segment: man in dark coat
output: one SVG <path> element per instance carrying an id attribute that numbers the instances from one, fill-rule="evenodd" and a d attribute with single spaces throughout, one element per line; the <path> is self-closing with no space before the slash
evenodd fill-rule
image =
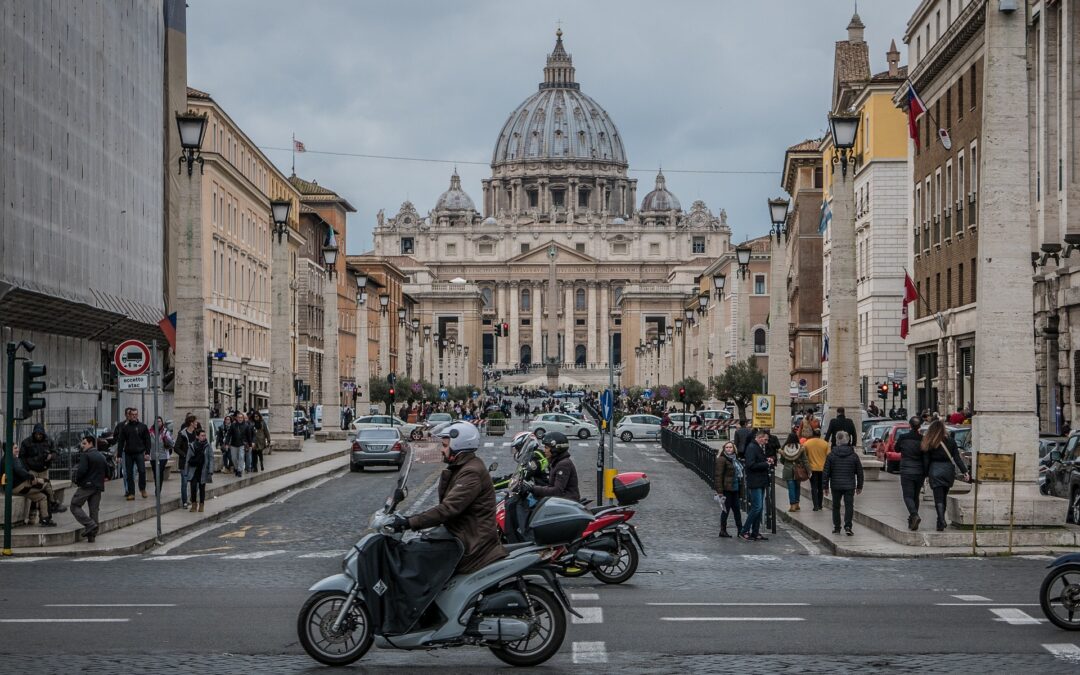
<path id="1" fill-rule="evenodd" d="M 851 444 L 854 445 L 857 438 L 854 422 L 845 416 L 845 409 L 841 407 L 837 409 L 837 416 L 830 421 L 825 436 L 825 440 L 830 442 L 831 447 L 839 445 L 836 439 L 836 435 L 839 431 L 843 431 L 847 433 Z"/>
<path id="2" fill-rule="evenodd" d="M 577 501 L 580 497 L 576 467 L 569 454 L 569 442 L 565 435 L 560 432 L 550 432 L 543 438 L 543 444 L 548 456 L 549 463 L 548 476 L 548 486 L 535 485 L 530 487 L 531 493 L 539 498 L 552 496 Z"/>
<path id="3" fill-rule="evenodd" d="M 739 425 L 734 434 L 734 440 L 737 452 L 740 457 L 744 455 L 747 444 L 753 439 L 753 430 L 750 428 L 749 421 L 745 419 L 740 419 L 738 423 Z"/>
<path id="4" fill-rule="evenodd" d="M 46 433 L 44 425 L 40 423 L 36 423 L 30 436 L 24 439 L 20 444 L 20 456 L 25 467 L 37 478 L 43 481 L 43 491 L 46 495 L 50 513 L 57 513 L 67 509 L 56 501 L 49 477 L 49 470 L 56 453 L 55 443 Z"/>
<path id="5" fill-rule="evenodd" d="M 88 542 L 94 542 L 99 528 L 98 522 L 100 500 L 105 487 L 107 464 L 103 454 L 98 450 L 97 443 L 93 436 L 86 435 L 81 441 L 78 462 L 72 481 L 78 487 L 71 501 L 71 512 L 74 517 L 84 528 L 79 535 L 85 536 Z M 84 504 L 88 505 L 89 515 L 82 509 Z"/>
<path id="6" fill-rule="evenodd" d="M 908 526 L 911 531 L 917 531 L 921 520 L 919 510 L 920 494 L 927 476 L 929 459 L 928 454 L 921 449 L 922 435 L 918 432 L 922 421 L 914 416 L 909 422 L 910 430 L 900 434 L 896 442 L 896 447 L 900 454 L 899 471 L 903 500 L 909 513 Z"/>
<path id="7" fill-rule="evenodd" d="M 151 449 L 151 440 L 148 427 L 139 420 L 139 413 L 137 409 L 130 407 L 125 410 L 126 421 L 117 427 L 116 434 L 118 452 L 123 455 L 124 463 L 125 494 L 128 501 L 134 500 L 135 485 L 134 472 L 138 472 L 138 484 L 141 496 L 147 499 L 146 484 L 145 456 Z"/>
<path id="8" fill-rule="evenodd" d="M 464 554 L 457 567 L 457 573 L 470 573 L 506 556 L 507 553 L 500 542 L 495 515 L 496 504 L 493 482 L 482 460 L 475 455 L 480 439 L 477 428 L 470 423 L 458 422 L 440 432 L 444 462 L 450 466 L 441 473 L 439 484 L 439 504 L 421 513 L 407 518 L 398 513 L 392 527 L 397 530 L 411 529 L 416 530 L 442 525 L 463 544 Z"/>
<path id="9" fill-rule="evenodd" d="M 769 482 L 770 471 L 773 461 L 767 458 L 765 450 L 768 443 L 769 433 L 765 430 L 759 430 L 754 440 L 747 444 L 743 461 L 750 504 L 749 510 L 739 535 L 743 539 L 747 541 L 767 541 L 767 538 L 760 534 L 760 525 L 763 513 L 765 492 Z"/>
<path id="10" fill-rule="evenodd" d="M 44 527 L 54 527 L 58 524 L 51 518 L 48 506 L 48 501 L 44 491 L 45 482 L 28 470 L 21 457 L 21 446 L 13 448 L 14 458 L 12 465 L 13 486 L 12 493 L 14 497 L 25 497 L 31 501 L 31 507 L 36 505 L 41 516 L 40 525 Z M 6 470 L 6 466 L 0 466 L 0 469 Z"/>
<path id="11" fill-rule="evenodd" d="M 823 477 L 825 495 L 829 495 L 830 488 L 834 494 L 832 501 L 833 520 L 834 526 L 833 533 L 837 535 L 840 531 L 840 504 L 844 501 L 844 523 L 846 535 L 851 536 L 854 505 L 854 496 L 861 493 L 864 481 L 863 467 L 859 458 L 851 444 L 851 438 L 846 431 L 838 431 L 835 437 L 836 445 L 826 458 Z"/>

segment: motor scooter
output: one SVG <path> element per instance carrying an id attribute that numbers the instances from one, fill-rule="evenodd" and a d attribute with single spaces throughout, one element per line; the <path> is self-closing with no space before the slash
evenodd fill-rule
<path id="1" fill-rule="evenodd" d="M 1059 557 L 1050 563 L 1048 572 L 1042 583 L 1040 591 L 1040 605 L 1048 620 L 1061 629 L 1073 631 L 1080 630 L 1080 553 L 1071 553 Z"/>

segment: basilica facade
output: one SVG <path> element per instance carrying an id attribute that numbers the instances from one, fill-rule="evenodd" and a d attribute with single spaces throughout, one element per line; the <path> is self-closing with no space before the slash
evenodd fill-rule
<path id="1" fill-rule="evenodd" d="M 390 218 L 379 212 L 372 255 L 393 261 L 407 276 L 406 292 L 417 301 L 416 315 L 436 333 L 472 343 L 475 365 L 503 369 L 554 362 L 577 371 L 605 371 L 609 363 L 621 364 L 634 357 L 634 347 L 660 336 L 697 291 L 697 276 L 729 249 L 731 232 L 723 209 L 715 216 L 701 200 L 684 209 L 660 172 L 653 187 L 639 202 L 637 180 L 629 176 L 629 163 L 621 135 L 608 111 L 581 89 L 559 30 L 554 50 L 548 55 L 539 89 L 512 111 L 497 136 L 491 162 L 491 177 L 483 180 L 479 206 L 464 189 L 456 171 L 426 216 L 408 201 Z M 432 288 L 449 289 L 455 284 L 477 297 L 476 313 L 442 306 Z M 639 294 L 655 288 L 661 304 L 655 312 L 626 314 L 623 294 Z"/>

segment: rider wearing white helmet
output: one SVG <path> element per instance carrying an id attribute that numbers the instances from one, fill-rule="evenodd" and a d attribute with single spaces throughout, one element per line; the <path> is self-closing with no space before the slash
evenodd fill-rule
<path id="1" fill-rule="evenodd" d="M 399 530 L 408 529 L 419 530 L 443 524 L 463 545 L 464 554 L 457 567 L 458 574 L 475 571 L 507 555 L 499 540 L 495 514 L 495 493 L 491 478 L 483 462 L 475 455 L 480 443 L 480 436 L 476 426 L 466 422 L 457 422 L 439 432 L 444 462 L 449 465 L 441 474 L 438 488 L 439 504 L 419 514 L 407 518 L 400 515 L 395 516 L 393 527 Z"/>

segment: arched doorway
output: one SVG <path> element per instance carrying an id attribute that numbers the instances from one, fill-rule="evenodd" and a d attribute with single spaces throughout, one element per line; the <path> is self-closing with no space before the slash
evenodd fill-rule
<path id="1" fill-rule="evenodd" d="M 520 351 L 520 359 L 519 363 L 525 365 L 529 365 L 532 363 L 531 346 L 527 344 L 521 346 Z"/>
<path id="2" fill-rule="evenodd" d="M 575 347 L 575 365 L 582 366 L 586 365 L 586 347 L 580 344 Z"/>

